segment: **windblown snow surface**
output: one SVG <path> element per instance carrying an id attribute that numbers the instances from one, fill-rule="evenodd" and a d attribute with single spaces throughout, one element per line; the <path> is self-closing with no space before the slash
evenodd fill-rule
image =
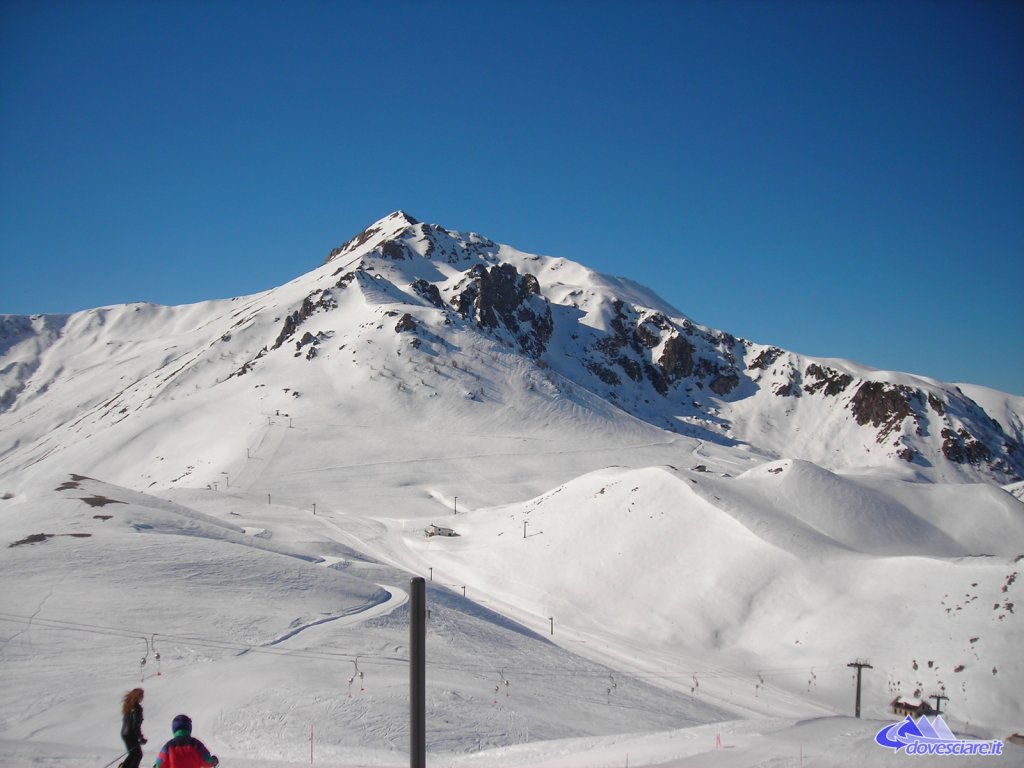
<path id="1" fill-rule="evenodd" d="M 35 331 L 3 345 L 7 398 L 0 415 L 0 765 L 103 767 L 121 754 L 119 701 L 127 689 L 143 686 L 148 766 L 180 711 L 192 716 L 196 733 L 229 768 L 399 766 L 409 763 L 408 588 L 413 575 L 427 578 L 427 764 L 500 768 L 632 766 L 897 766 L 914 760 L 875 745 L 874 733 L 895 720 L 890 701 L 944 694 L 944 718 L 960 737 L 1004 739 L 1024 729 L 1020 572 L 1024 567 L 1024 504 L 1002 487 L 990 483 L 916 482 L 869 459 L 832 464 L 659 428 L 484 338 L 455 328 L 415 346 L 393 331 L 395 297 L 383 280 L 346 293 L 337 309 L 349 334 L 322 327 L 320 360 L 261 365 L 256 354 L 314 282 L 339 273 L 333 262 L 267 294 L 174 308 L 130 304 L 59 318 L 23 318 Z M 1008 742 L 1002 757 L 944 758 L 959 766 L 1024 764 L 1024 750 Z M 854 661 L 864 661 L 861 719 L 854 718 Z M 455 536 L 425 536 L 430 524 L 454 529 Z M 1001 415 L 1019 430 L 1019 403 Z"/>

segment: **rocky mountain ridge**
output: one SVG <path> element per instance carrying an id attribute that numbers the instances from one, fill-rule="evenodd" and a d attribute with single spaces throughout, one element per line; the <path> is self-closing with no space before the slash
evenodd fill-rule
<path id="1" fill-rule="evenodd" d="M 772 457 L 799 457 L 839 471 L 883 468 L 911 479 L 1010 483 L 1024 478 L 1021 398 L 1003 397 L 1006 409 L 995 416 L 959 387 L 905 374 L 882 373 L 845 361 L 814 359 L 696 324 L 646 289 L 623 279 L 600 275 L 568 260 L 523 253 L 474 233 L 453 232 L 396 211 L 331 251 L 322 267 L 258 296 L 179 307 L 144 305 L 95 309 L 69 316 L 3 317 L 0 321 L 0 420 L 21 419 L 75 372 L 76 339 L 105 338 L 104 355 L 113 371 L 145 347 L 152 354 L 166 339 L 168 323 L 181 334 L 148 364 L 152 370 L 104 404 L 103 412 L 124 419 L 158 394 L 183 398 L 190 388 L 215 387 L 268 366 L 325 365 L 343 377 L 342 363 L 389 369 L 405 388 L 487 400 L 485 388 L 460 379 L 457 386 L 431 373 L 442 363 L 459 368 L 460 334 L 471 334 L 531 368 L 533 379 L 555 388 L 580 387 L 635 418 L 659 428 L 729 446 L 746 446 Z M 49 423 L 75 424 L 86 417 L 74 407 L 60 406 Z M 418 369 L 416 377 L 396 362 L 403 356 Z M 0 460 L 13 449 L 0 444 Z M 146 390 L 149 400 L 131 398 Z"/>

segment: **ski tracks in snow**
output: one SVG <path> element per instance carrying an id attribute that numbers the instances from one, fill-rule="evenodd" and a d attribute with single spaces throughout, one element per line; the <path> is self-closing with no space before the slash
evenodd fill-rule
<path id="1" fill-rule="evenodd" d="M 408 594 L 405 590 L 389 585 L 377 584 L 383 591 L 381 599 L 369 601 L 361 605 L 352 608 L 338 615 L 315 620 L 295 627 L 286 633 L 260 647 L 271 647 L 281 644 L 314 627 L 332 622 L 337 626 L 351 626 L 389 613 L 405 604 L 408 600 Z"/>

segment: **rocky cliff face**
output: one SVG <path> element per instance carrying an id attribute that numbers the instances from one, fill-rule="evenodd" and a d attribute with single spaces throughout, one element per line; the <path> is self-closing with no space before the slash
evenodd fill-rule
<path id="1" fill-rule="evenodd" d="M 957 387 L 939 385 L 912 377 L 901 377 L 905 381 L 889 381 L 838 369 L 819 362 L 800 362 L 799 358 L 776 348 L 760 350 L 747 368 L 759 378 L 758 396 L 770 395 L 795 401 L 790 411 L 811 407 L 822 412 L 822 422 L 832 425 L 838 420 L 853 421 L 869 451 L 874 446 L 885 455 L 916 467 L 933 467 L 947 463 L 975 470 L 982 476 L 1007 482 L 1024 473 L 1024 448 L 1019 430 L 1009 432 Z"/>
<path id="2" fill-rule="evenodd" d="M 553 330 L 552 312 L 547 300 L 542 296 L 538 280 L 532 275 L 521 275 L 511 263 L 488 267 L 478 264 L 467 270 L 465 279 L 457 284 L 451 302 L 462 319 L 473 322 L 479 329 L 499 337 L 510 337 L 521 352 L 536 360 L 545 352 Z"/>

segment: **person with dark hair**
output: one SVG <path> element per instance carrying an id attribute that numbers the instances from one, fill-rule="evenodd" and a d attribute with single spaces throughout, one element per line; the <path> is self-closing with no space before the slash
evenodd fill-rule
<path id="1" fill-rule="evenodd" d="M 197 739 L 191 736 L 192 722 L 188 716 L 182 714 L 175 717 L 172 722 L 172 728 L 173 738 L 164 745 L 155 762 L 154 768 L 204 768 L 208 766 L 216 766 L 220 763 L 216 756 L 212 756 L 204 744 Z"/>
<path id="2" fill-rule="evenodd" d="M 127 758 L 120 764 L 120 768 L 138 768 L 143 755 L 141 745 L 146 744 L 147 740 L 142 733 L 143 711 L 141 704 L 145 692 L 140 688 L 135 688 L 124 695 L 122 702 L 122 718 L 121 736 L 127 749 Z"/>

